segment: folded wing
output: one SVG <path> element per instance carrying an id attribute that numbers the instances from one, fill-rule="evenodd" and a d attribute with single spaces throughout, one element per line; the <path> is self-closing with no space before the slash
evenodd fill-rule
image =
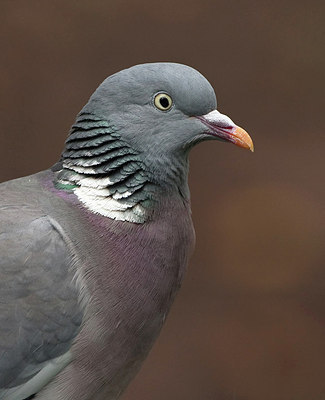
<path id="1" fill-rule="evenodd" d="M 47 216 L 38 215 L 33 210 L 2 205 L 0 209 L 0 398 L 4 400 L 18 400 L 26 398 L 39 390 L 70 362 L 72 343 L 81 327 L 83 313 L 80 304 L 79 292 L 75 281 L 72 261 L 74 256 L 73 251 L 56 223 Z"/>

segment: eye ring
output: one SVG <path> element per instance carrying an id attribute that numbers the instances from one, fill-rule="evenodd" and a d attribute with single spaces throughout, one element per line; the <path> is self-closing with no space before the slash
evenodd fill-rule
<path id="1" fill-rule="evenodd" d="M 171 108 L 173 104 L 172 98 L 166 93 L 159 93 L 155 95 L 154 100 L 154 104 L 156 108 L 162 111 L 169 111 Z"/>

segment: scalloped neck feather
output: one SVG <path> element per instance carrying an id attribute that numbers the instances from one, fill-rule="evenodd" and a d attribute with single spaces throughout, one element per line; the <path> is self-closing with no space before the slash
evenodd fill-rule
<path id="1" fill-rule="evenodd" d="M 55 184 L 58 189 L 73 191 L 86 208 L 98 214 L 118 220 L 136 223 L 143 223 L 150 219 L 155 201 L 153 194 L 153 185 L 140 158 L 138 153 L 122 140 L 115 127 L 108 122 L 91 113 L 81 112 L 78 116 L 76 122 L 72 127 L 70 134 L 66 141 L 66 146 L 61 158 L 62 168 L 57 174 Z"/>

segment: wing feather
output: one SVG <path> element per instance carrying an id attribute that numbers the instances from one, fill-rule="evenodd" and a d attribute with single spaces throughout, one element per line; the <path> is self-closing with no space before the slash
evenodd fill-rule
<path id="1" fill-rule="evenodd" d="M 73 341 L 80 329 L 83 313 L 79 299 L 80 294 L 74 279 L 74 273 L 71 267 L 71 261 L 75 255 L 57 225 L 47 216 L 40 216 L 32 210 L 23 210 L 13 207 L 0 208 L 0 391 L 0 395 L 19 387 L 23 386 L 54 360 L 68 353 Z"/>

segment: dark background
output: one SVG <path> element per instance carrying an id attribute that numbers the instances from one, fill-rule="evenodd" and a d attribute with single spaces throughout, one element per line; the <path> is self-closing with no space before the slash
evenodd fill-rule
<path id="1" fill-rule="evenodd" d="M 0 0 L 0 153 L 0 181 L 36 172 L 53 164 L 58 158 L 66 136 L 76 114 L 99 83 L 108 75 L 134 64 L 153 61 L 171 61 L 189 64 L 202 72 L 216 89 L 220 110 L 246 129 L 253 137 L 256 150 L 254 154 L 227 144 L 207 142 L 192 151 L 190 180 L 193 214 L 197 237 L 197 245 L 185 282 L 160 337 L 141 371 L 123 396 L 123 400 L 325 400 L 325 277 L 322 236 L 324 225 L 321 212 L 324 184 L 321 173 L 324 156 L 324 22 L 325 10 L 324 1 L 212 0 L 189 1 Z"/>

